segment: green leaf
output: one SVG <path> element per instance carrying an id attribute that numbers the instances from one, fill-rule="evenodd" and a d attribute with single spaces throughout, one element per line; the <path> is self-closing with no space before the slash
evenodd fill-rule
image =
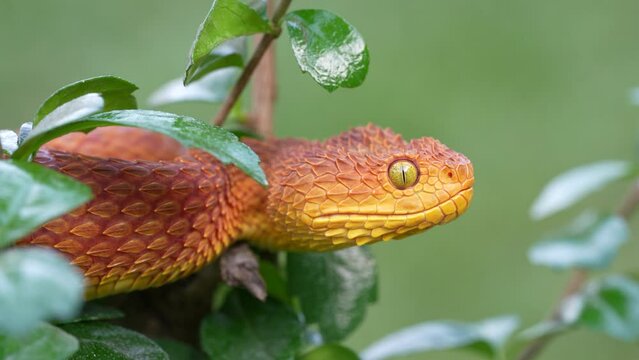
<path id="1" fill-rule="evenodd" d="M 260 16 L 265 17 L 267 16 L 267 7 L 266 0 L 241 0 L 243 3 L 249 6 L 257 12 Z"/>
<path id="2" fill-rule="evenodd" d="M 302 324 L 295 314 L 283 304 L 269 299 L 263 303 L 255 299 L 246 292 L 234 291 L 229 296 L 222 310 L 205 318 L 201 327 L 201 343 L 204 350 L 212 359 L 221 360 L 265 360 L 288 359 L 292 358 L 301 343 Z"/>
<path id="3" fill-rule="evenodd" d="M 485 355 L 492 356 L 500 354 L 503 350 L 503 346 L 518 326 L 519 320 L 514 316 L 503 316 L 485 320 L 477 323 L 464 323 L 453 321 L 428 322 L 412 326 L 391 334 L 373 344 L 363 351 L 360 355 L 363 360 L 378 360 L 390 358 L 396 356 L 432 351 L 466 348 L 479 351 Z"/>
<path id="4" fill-rule="evenodd" d="M 153 106 L 161 106 L 171 104 L 186 102 L 193 102 L 222 103 L 226 98 L 240 74 L 240 69 L 226 68 L 214 72 L 207 75 L 201 79 L 188 85 L 183 85 L 181 79 L 174 79 L 163 85 L 149 96 L 149 103 Z"/>
<path id="5" fill-rule="evenodd" d="M 242 56 L 236 53 L 232 53 L 223 55 L 213 52 L 203 58 L 199 67 L 197 67 L 190 78 L 185 79 L 184 84 L 187 85 L 193 82 L 201 79 L 213 72 L 220 69 L 228 67 L 236 67 L 240 68 L 244 66 L 244 62 Z"/>
<path id="6" fill-rule="evenodd" d="M 72 210 L 91 199 L 92 195 L 90 188 L 63 175 L 40 165 L 21 161 L 0 161 L 0 222 L 0 247 L 8 245 L 30 233 L 33 229 L 49 220 Z"/>
<path id="7" fill-rule="evenodd" d="M 215 0 L 206 18 L 199 28 L 194 42 L 191 49 L 189 62 L 186 70 L 185 83 L 192 81 L 198 67 L 203 66 L 206 62 L 206 57 L 217 47 L 226 41 L 239 37 L 259 33 L 266 33 L 271 31 L 270 25 L 253 9 L 249 6 L 237 0 Z"/>
<path id="8" fill-rule="evenodd" d="M 169 360 L 167 353 L 155 343 L 141 334 L 118 326 L 102 322 L 80 322 L 82 323 L 67 324 L 61 326 L 64 330 L 78 338 L 80 342 L 80 349 L 69 359 L 73 360 L 94 359 L 125 360 L 160 360 L 164 359 Z"/>
<path id="9" fill-rule="evenodd" d="M 21 125 L 18 134 L 18 138 L 17 143 L 18 147 L 22 144 L 31 131 L 33 127 L 33 123 L 31 122 L 26 122 Z"/>
<path id="10" fill-rule="evenodd" d="M 577 326 L 581 326 L 602 332 L 613 338 L 628 341 L 634 341 L 639 340 L 639 283 L 632 279 L 617 274 L 600 279 L 591 281 L 579 292 L 565 299 L 560 305 L 555 317 L 552 321 L 545 321 L 528 329 L 520 335 L 526 339 L 530 339 L 563 332 Z"/>
<path id="11" fill-rule="evenodd" d="M 309 352 L 303 355 L 298 358 L 300 360 L 328 360 L 326 359 L 335 360 L 359 360 L 360 358 L 355 352 L 348 348 L 344 346 L 337 344 L 326 344 L 316 348 Z"/>
<path id="12" fill-rule="evenodd" d="M 367 306 L 374 297 L 377 279 L 377 270 L 375 260 L 367 248 L 353 247 L 339 251 L 324 253 L 288 253 L 287 268 L 287 275 L 291 294 L 299 298 L 307 323 L 317 323 L 326 342 L 338 341 L 344 338 L 358 326 L 364 318 Z"/>
<path id="13" fill-rule="evenodd" d="M 14 131 L 8 130 L 0 130 L 0 159 L 2 156 L 2 151 L 6 154 L 10 155 L 16 150 L 18 146 L 17 141 L 18 143 L 18 135 Z"/>
<path id="14" fill-rule="evenodd" d="M 617 254 L 619 247 L 626 242 L 629 235 L 628 225 L 624 219 L 618 216 L 609 216 L 600 220 L 595 216 L 591 216 L 574 229 L 569 233 L 562 236 L 558 236 L 536 244 L 531 248 L 528 254 L 529 260 L 534 264 L 547 266 L 557 269 L 577 268 L 600 269 L 608 267 Z"/>
<path id="15" fill-rule="evenodd" d="M 299 10 L 288 13 L 285 18 L 293 52 L 302 71 L 310 74 L 316 82 L 331 92 L 340 87 L 353 88 L 361 85 L 364 81 L 368 71 L 369 63 L 369 54 L 368 49 L 362 37 L 356 29 L 342 18 L 330 12 L 323 10 Z"/>
<path id="16" fill-rule="evenodd" d="M 251 129 L 244 125 L 240 123 L 234 122 L 236 123 L 231 123 L 225 126 L 224 128 L 231 132 L 240 138 L 246 137 L 256 139 L 263 139 L 263 137 L 255 132 Z"/>
<path id="17" fill-rule="evenodd" d="M 42 320 L 51 319 L 68 319 L 75 315 L 79 309 L 83 299 L 84 281 L 80 272 L 68 263 L 67 259 L 52 250 L 40 248 L 14 248 L 0 253 L 0 332 L 6 332 L 17 335 L 24 334 L 36 327 Z"/>
<path id="18" fill-rule="evenodd" d="M 100 76 L 79 81 L 68 85 L 60 89 L 50 96 L 40 107 L 34 119 L 33 124 L 35 126 L 46 117 L 73 119 L 77 119 L 94 113 L 118 109 L 127 109 L 136 108 L 136 100 L 131 94 L 138 89 L 135 85 L 123 79 L 113 76 Z"/>
<path id="19" fill-rule="evenodd" d="M 626 277 L 615 275 L 597 281 L 591 282 L 585 290 L 585 303 L 578 324 L 604 333 L 611 337 L 627 341 L 635 341 L 639 339 L 639 283 Z"/>
<path id="20" fill-rule="evenodd" d="M 20 337 L 12 337 L 0 334 L 0 359 L 13 360 L 64 360 L 69 358 L 79 347 L 78 340 L 61 329 L 45 323 L 41 323 L 40 325 L 28 334 Z"/>
<path id="21" fill-rule="evenodd" d="M 170 136 L 186 146 L 200 148 L 212 154 L 224 163 L 232 163 L 242 170 L 261 184 L 267 185 L 265 174 L 259 166 L 259 158 L 247 145 L 239 141 L 236 136 L 220 127 L 216 127 L 190 117 L 182 116 L 158 111 L 140 110 L 118 110 L 109 112 L 91 115 L 85 118 L 76 120 L 43 122 L 33 130 L 24 142 L 13 155 L 14 158 L 26 158 L 44 144 L 52 139 L 71 132 L 91 130 L 97 127 L 114 125 L 138 127 L 158 132 Z"/>
<path id="22" fill-rule="evenodd" d="M 613 182 L 625 179 L 635 174 L 637 171 L 636 167 L 626 161 L 613 160 L 609 161 L 603 161 L 578 167 L 570 170 L 556 177 L 549 182 L 542 191 L 533 204 L 530 211 L 530 216 L 534 219 L 538 220 L 552 215 L 573 205 L 587 196 L 605 187 Z"/>
<path id="23" fill-rule="evenodd" d="M 242 37 L 230 40 L 220 45 L 214 49 L 208 54 L 202 57 L 199 61 L 186 76 L 183 81 L 183 85 L 188 85 L 201 79 L 213 72 L 220 69 L 230 67 L 235 67 L 242 68 L 244 65 L 244 57 L 246 54 L 246 49 L 247 37 Z"/>
<path id="24" fill-rule="evenodd" d="M 168 354 L 171 360 L 204 360 L 208 358 L 205 355 L 196 349 L 189 345 L 175 340 L 167 339 L 156 339 L 156 343 Z"/>
<path id="25" fill-rule="evenodd" d="M 98 304 L 91 302 L 85 304 L 79 316 L 65 322 L 66 324 L 73 323 L 89 321 L 110 320 L 119 319 L 124 317 L 124 313 L 116 308 L 106 306 Z"/>
<path id="26" fill-rule="evenodd" d="M 584 296 L 581 294 L 575 294 L 563 300 L 560 304 L 557 311 L 553 314 L 553 318 L 549 320 L 545 320 L 523 331 L 519 336 L 521 338 L 528 341 L 538 338 L 562 333 L 575 327 L 576 324 L 580 317 L 584 307 Z"/>
<path id="27" fill-rule="evenodd" d="M 287 289 L 287 285 L 278 267 L 272 263 L 261 259 L 259 263 L 260 269 L 260 273 L 266 284 L 268 296 L 272 297 L 284 303 L 290 303 L 290 300 Z"/>

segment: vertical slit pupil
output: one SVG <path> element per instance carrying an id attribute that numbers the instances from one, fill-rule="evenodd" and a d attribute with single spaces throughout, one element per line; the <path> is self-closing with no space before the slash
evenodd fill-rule
<path id="1" fill-rule="evenodd" d="M 402 166 L 401 171 L 402 177 L 402 181 L 405 186 L 407 182 L 406 177 L 406 173 L 407 169 L 406 166 Z"/>

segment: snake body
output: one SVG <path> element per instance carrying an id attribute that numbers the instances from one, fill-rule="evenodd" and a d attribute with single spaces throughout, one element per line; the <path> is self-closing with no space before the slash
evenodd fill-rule
<path id="1" fill-rule="evenodd" d="M 161 135 L 138 129 L 113 127 L 97 129 L 89 134 L 71 134 L 50 143 L 36 155 L 36 162 L 70 176 L 90 186 L 94 194 L 93 200 L 77 209 L 45 224 L 19 243 L 52 247 L 68 257 L 85 274 L 87 299 L 163 285 L 187 276 L 215 259 L 236 240 L 243 239 L 260 247 L 292 251 L 324 251 L 404 237 L 453 220 L 467 209 L 473 194 L 473 167 L 468 159 L 432 138 L 420 138 L 407 142 L 389 130 L 369 125 L 356 128 L 324 141 L 313 141 L 292 139 L 244 140 L 260 157 L 270 186 L 265 189 L 234 166 L 223 164 L 205 151 L 183 148 L 174 141 Z M 414 183 L 404 188 L 393 184 L 388 168 L 398 161 L 415 165 Z"/>

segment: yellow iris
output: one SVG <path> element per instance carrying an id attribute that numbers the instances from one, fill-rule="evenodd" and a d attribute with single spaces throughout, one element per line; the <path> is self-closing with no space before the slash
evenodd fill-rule
<path id="1" fill-rule="evenodd" d="M 404 189 L 414 185 L 417 181 L 419 174 L 418 170 L 414 163 L 410 161 L 406 160 L 401 160 L 393 162 L 389 168 L 388 172 L 389 178 L 392 184 L 399 189 Z"/>

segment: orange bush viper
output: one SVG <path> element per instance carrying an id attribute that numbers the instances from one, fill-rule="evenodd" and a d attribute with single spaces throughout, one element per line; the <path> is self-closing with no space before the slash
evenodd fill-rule
<path id="1" fill-rule="evenodd" d="M 36 162 L 77 179 L 93 189 L 94 199 L 74 211 L 47 223 L 19 243 L 56 248 L 85 273 L 87 299 L 158 286 L 185 277 L 215 259 L 236 240 L 244 239 L 257 246 L 286 251 L 323 251 L 401 238 L 453 220 L 466 210 L 472 198 L 474 181 L 472 164 L 465 156 L 428 137 L 406 141 L 389 130 L 370 125 L 356 128 L 324 141 L 281 139 L 262 141 L 251 139 L 244 140 L 260 157 L 270 185 L 265 189 L 233 165 L 224 165 L 204 151 L 183 148 L 175 141 L 159 134 L 133 128 L 110 127 L 97 129 L 87 135 L 74 133 L 50 142 L 35 157 Z"/>

